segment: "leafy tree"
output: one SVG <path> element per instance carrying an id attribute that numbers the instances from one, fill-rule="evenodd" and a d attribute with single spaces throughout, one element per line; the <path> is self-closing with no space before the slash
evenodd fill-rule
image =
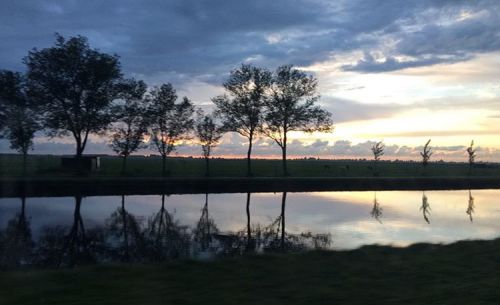
<path id="1" fill-rule="evenodd" d="M 163 84 L 162 86 L 154 88 L 150 93 L 148 100 L 147 123 L 149 127 L 151 136 L 152 144 L 162 156 L 162 175 L 166 177 L 166 158 L 175 148 L 180 141 L 189 139 L 189 133 L 193 127 L 194 123 L 192 116 L 194 112 L 194 106 L 188 98 L 184 97 L 180 103 L 176 103 L 177 97 L 175 89 L 169 84 Z"/>
<path id="2" fill-rule="evenodd" d="M 426 143 L 424 147 L 422 152 L 420 153 L 422 157 L 422 163 L 425 168 L 427 166 L 431 156 L 432 155 L 431 148 L 429 145 L 431 141 L 430 138 Z"/>
<path id="3" fill-rule="evenodd" d="M 287 151 L 288 133 L 291 131 L 316 132 L 328 132 L 332 130 L 331 113 L 323 109 L 319 106 L 315 104 L 320 97 L 316 94 L 317 84 L 317 80 L 312 76 L 290 66 L 281 66 L 274 72 L 270 89 L 269 96 L 266 100 L 265 127 L 264 125 L 263 132 L 277 143 L 282 150 L 283 170 L 283 175 L 289 175 L 287 167 Z"/>
<path id="4" fill-rule="evenodd" d="M 230 96 L 224 95 L 212 99 L 217 108 L 217 114 L 221 117 L 224 128 L 227 131 L 236 132 L 248 139 L 247 164 L 247 175 L 252 176 L 251 165 L 251 156 L 253 140 L 262 126 L 266 92 L 269 88 L 271 82 L 272 76 L 268 70 L 250 65 L 243 64 L 240 68 L 231 71 L 229 78 L 223 85 Z"/>
<path id="5" fill-rule="evenodd" d="M 99 134 L 103 133 L 112 121 L 111 102 L 116 96 L 115 86 L 121 77 L 120 66 L 118 56 L 106 54 L 90 47 L 86 38 L 82 36 L 78 36 L 67 39 L 57 33 L 55 46 L 39 50 L 33 49 L 24 60 L 27 67 L 27 75 L 30 94 L 35 97 L 42 109 L 44 127 L 48 128 L 51 136 L 72 135 L 76 143 L 76 158 L 80 159 L 86 146 L 89 134 L 95 133 Z"/>
<path id="6" fill-rule="evenodd" d="M 216 122 L 213 115 L 209 114 L 205 115 L 201 110 L 199 110 L 195 127 L 195 132 L 197 137 L 201 144 L 203 153 L 206 163 L 206 176 L 209 176 L 209 161 L 212 150 L 218 143 L 223 135 L 223 131 L 221 127 Z"/>
<path id="7" fill-rule="evenodd" d="M 142 141 L 147 130 L 147 125 L 144 117 L 146 114 L 146 104 L 143 98 L 146 92 L 147 86 L 143 81 L 137 81 L 132 79 L 124 82 L 118 86 L 118 98 L 122 99 L 123 103 L 115 107 L 116 118 L 117 122 L 112 129 L 113 133 L 110 145 L 111 149 L 122 157 L 122 174 L 125 174 L 127 157 L 132 153 L 142 148 L 146 147 L 146 144 Z"/>
<path id="8" fill-rule="evenodd" d="M 5 70 L 0 72 L 0 100 L 2 105 L 4 120 L 2 136 L 8 139 L 10 143 L 10 148 L 15 150 L 21 153 L 23 157 L 23 163 L 22 170 L 24 176 L 26 173 L 26 162 L 28 153 L 33 147 L 33 139 L 35 134 L 40 128 L 38 121 L 38 115 L 34 105 L 29 97 L 27 93 L 25 77 L 20 73 Z"/>
<path id="9" fill-rule="evenodd" d="M 472 172 L 472 169 L 475 161 L 476 153 L 476 149 L 474 149 L 474 141 L 471 141 L 471 143 L 469 147 L 466 150 L 468 154 L 469 168 L 469 172 Z"/>

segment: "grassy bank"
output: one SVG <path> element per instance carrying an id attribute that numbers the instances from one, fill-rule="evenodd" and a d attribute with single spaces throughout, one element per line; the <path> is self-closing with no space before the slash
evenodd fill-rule
<path id="1" fill-rule="evenodd" d="M 468 163 L 433 162 L 425 170 L 419 162 L 380 162 L 375 169 L 373 161 L 326 160 L 302 159 L 289 161 L 289 170 L 292 176 L 299 177 L 373 177 L 375 173 L 382 177 L 410 177 L 433 176 L 445 177 L 462 176 L 500 176 L 500 164 L 478 163 L 470 174 Z M 60 166 L 60 156 L 29 156 L 27 170 L 29 176 L 41 177 L 60 176 L 72 176 L 72 172 L 62 170 Z M 167 164 L 171 177 L 204 177 L 205 164 L 203 159 L 191 158 L 169 158 Z M 126 176 L 137 177 L 150 177 L 161 176 L 161 159 L 156 157 L 129 157 Z M 240 177 L 246 175 L 246 161 L 242 159 L 212 159 L 211 164 L 211 176 L 218 177 Z M 252 161 L 254 175 L 260 177 L 273 177 L 282 176 L 282 165 L 281 160 L 268 160 L 258 159 Z M 9 155 L 0 155 L 0 177 L 13 177 L 21 175 L 22 163 L 21 156 Z M 122 162 L 119 157 L 101 157 L 101 170 L 91 176 L 108 177 L 120 176 Z"/>
<path id="2" fill-rule="evenodd" d="M 80 267 L 74 270 L 42 271 L 21 271 L 0 273 L 0 304 L 226 304 L 469 304 L 498 304 L 500 279 L 500 240 L 460 242 L 445 246 L 419 244 L 404 249 L 371 246 L 352 251 L 336 252 L 313 252 L 300 254 L 241 257 L 210 262 L 183 261 L 158 265 L 128 265 Z"/>

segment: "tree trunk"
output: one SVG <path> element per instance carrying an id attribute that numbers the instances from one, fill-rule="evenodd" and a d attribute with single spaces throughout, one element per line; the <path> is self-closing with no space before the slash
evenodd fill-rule
<path id="1" fill-rule="evenodd" d="M 253 134 L 251 134 L 249 138 L 249 145 L 247 155 L 247 176 L 252 176 L 251 165 L 251 155 L 253 138 Z"/>
<path id="2" fill-rule="evenodd" d="M 167 176 L 166 169 L 166 155 L 162 155 L 162 175 L 163 177 Z"/>
<path id="3" fill-rule="evenodd" d="M 82 160 L 83 148 L 81 142 L 81 140 L 77 139 L 76 142 L 77 142 L 76 151 L 75 161 L 76 163 L 76 171 L 77 175 L 82 175 L 83 173 L 83 167 Z"/>
<path id="4" fill-rule="evenodd" d="M 125 154 L 122 158 L 122 166 L 121 175 L 124 176 L 125 176 L 126 170 L 126 165 L 127 157 Z"/>
<path id="5" fill-rule="evenodd" d="M 22 158 L 23 158 L 22 163 L 22 175 L 23 177 L 26 176 L 27 159 L 27 154 L 28 153 L 24 152 Z"/>
<path id="6" fill-rule="evenodd" d="M 281 217 L 282 224 L 281 225 L 281 248 L 283 252 L 285 249 L 285 208 L 287 192 L 283 192 L 282 197 Z"/>
<path id="7" fill-rule="evenodd" d="M 209 157 L 205 157 L 206 167 L 206 171 L 205 176 L 208 177 L 210 176 L 209 165 Z"/>
<path id="8" fill-rule="evenodd" d="M 287 166 L 287 150 L 286 143 L 285 143 L 282 148 L 282 154 L 283 172 L 283 176 L 289 176 L 289 174 Z"/>

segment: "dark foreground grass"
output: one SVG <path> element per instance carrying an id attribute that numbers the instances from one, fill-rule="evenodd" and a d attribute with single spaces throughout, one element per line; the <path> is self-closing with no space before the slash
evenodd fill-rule
<path id="1" fill-rule="evenodd" d="M 439 176 L 443 177 L 464 176 L 500 176 L 500 165 L 492 163 L 477 163 L 471 174 L 468 164 L 464 163 L 431 162 L 425 170 L 419 162 L 380 162 L 375 169 L 373 161 L 330 160 L 302 159 L 300 160 L 289 160 L 289 169 L 291 176 L 300 177 L 372 177 L 376 174 L 382 177 L 404 177 Z M 36 177 L 67 176 L 75 175 L 70 171 L 65 171 L 60 168 L 60 156 L 30 156 L 28 160 L 27 175 Z M 205 173 L 205 164 L 203 159 L 197 158 L 168 158 L 167 165 L 171 177 L 203 177 Z M 145 157 L 136 156 L 128 158 L 127 175 L 133 177 L 150 177 L 161 176 L 161 159 L 157 157 Z M 211 177 L 240 177 L 246 175 L 246 159 L 211 159 Z M 257 159 L 252 161 L 254 177 L 277 177 L 282 176 L 282 165 L 281 160 L 269 160 Z M 22 160 L 20 156 L 10 155 L 0 155 L 0 177 L 13 177 L 22 175 Z M 121 159 L 117 157 L 106 156 L 101 158 L 101 170 L 91 176 L 116 177 L 121 175 Z"/>
<path id="2" fill-rule="evenodd" d="M 446 246 L 425 245 L 421 244 L 402 249 L 371 246 L 352 251 L 338 252 L 313 252 L 300 254 L 253 256 L 207 262 L 186 261 L 154 265 L 131 265 L 80 267 L 72 270 L 46 271 L 28 271 L 6 272 L 0 274 L 0 304 L 215 304 L 466 304 L 500 304 L 500 240 L 461 242 Z"/>

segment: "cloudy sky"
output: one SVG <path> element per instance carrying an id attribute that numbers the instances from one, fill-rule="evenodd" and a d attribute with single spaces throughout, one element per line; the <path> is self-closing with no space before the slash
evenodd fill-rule
<path id="1" fill-rule="evenodd" d="M 80 34 L 88 37 L 90 45 L 103 51 L 120 55 L 125 76 L 143 79 L 151 85 L 172 82 L 181 95 L 186 95 L 199 105 L 210 106 L 210 98 L 223 92 L 220 85 L 230 70 L 243 63 L 251 63 L 272 69 L 283 64 L 292 64 L 318 77 L 322 105 L 334 114 L 335 130 L 332 134 L 294 134 L 290 152 L 294 156 L 347 157 L 369 157 L 371 141 L 384 141 L 387 146 L 386 158 L 417 158 L 420 147 L 431 137 L 437 159 L 461 160 L 465 158 L 465 148 L 473 138 L 479 147 L 478 160 L 500 161 L 500 1 L 423 0 L 407 1 L 392 0 L 376 1 L 279 0 L 229 1 L 217 0 L 99 1 L 3 0 L 0 12 L 0 69 L 24 70 L 22 59 L 33 46 L 39 49 L 53 45 L 55 31 L 67 36 Z M 73 153 L 72 139 L 49 139 L 41 135 L 36 140 L 35 153 Z M 216 155 L 242 155 L 246 149 L 244 141 L 236 135 L 226 135 Z M 279 149 L 266 139 L 260 139 L 254 154 L 262 156 L 279 155 Z M 106 145 L 106 139 L 94 137 L 88 148 L 89 153 L 110 152 Z M 178 153 L 197 155 L 199 148 L 187 145 L 179 149 Z M 8 143 L 0 142 L 0 151 L 8 152 Z"/>

